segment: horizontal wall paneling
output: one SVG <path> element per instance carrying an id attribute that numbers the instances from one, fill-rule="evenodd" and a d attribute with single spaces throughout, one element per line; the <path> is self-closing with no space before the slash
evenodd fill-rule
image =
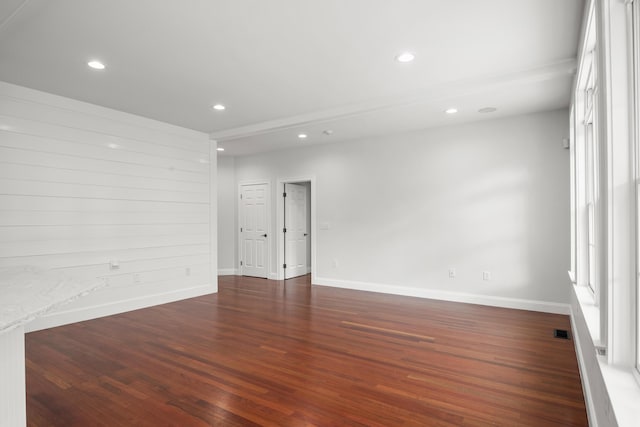
<path id="1" fill-rule="evenodd" d="M 56 323 L 80 320 L 161 301 L 215 291 L 215 279 L 210 275 L 211 243 L 211 213 L 216 204 L 211 199 L 211 163 L 216 161 L 215 150 L 211 151 L 208 135 L 140 117 L 0 82 L 0 266 L 31 265 L 64 270 L 71 274 L 105 281 L 104 288 L 61 309 L 74 315 L 57 316 Z M 47 320 L 37 322 L 36 328 L 47 327 Z M 117 262 L 118 268 L 111 268 L 111 262 Z"/>

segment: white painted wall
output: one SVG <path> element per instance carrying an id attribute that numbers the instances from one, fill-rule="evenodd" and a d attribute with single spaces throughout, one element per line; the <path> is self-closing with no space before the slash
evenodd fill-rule
<path id="1" fill-rule="evenodd" d="M 237 233 L 236 235 L 238 206 L 235 175 L 235 158 L 219 156 L 217 160 L 218 174 L 218 252 L 218 275 L 232 275 L 237 273 Z"/>
<path id="2" fill-rule="evenodd" d="M 568 151 L 562 148 L 562 139 L 568 136 L 568 111 L 563 110 L 536 114 L 338 144 L 316 145 L 297 149 L 236 158 L 236 181 L 269 178 L 273 184 L 280 178 L 294 176 L 316 176 L 317 229 L 312 230 L 317 246 L 316 283 L 380 291 L 554 311 L 567 312 L 569 289 L 566 271 L 569 265 L 569 174 Z M 456 267 L 457 279 L 448 279 L 448 267 Z M 492 281 L 482 281 L 482 273 L 491 271 Z M 322 230 L 322 224 L 329 224 L 329 230 Z M 270 273 L 275 274 L 275 260 Z"/>
<path id="3" fill-rule="evenodd" d="M 26 398 L 25 369 L 25 346 L 24 327 L 21 325 L 9 331 L 0 332 L 0 378 L 3 378 L 0 382 L 0 426 L 8 426 L 23 427 L 27 425 L 26 420 Z"/>
<path id="4" fill-rule="evenodd" d="M 32 330 L 217 291 L 217 282 L 210 272 L 211 264 L 215 264 L 215 227 L 210 227 L 216 211 L 215 185 L 210 176 L 215 174 L 216 151 L 210 147 L 208 135 L 120 112 L 0 82 L 0 266 L 27 264 L 59 269 L 108 280 L 107 286 L 28 326 Z M 110 260 L 119 260 L 119 270 L 109 270 Z"/>

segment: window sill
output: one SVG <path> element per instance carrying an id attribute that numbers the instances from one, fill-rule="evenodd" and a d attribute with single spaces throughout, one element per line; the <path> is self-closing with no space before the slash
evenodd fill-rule
<path id="1" fill-rule="evenodd" d="M 616 366 L 608 363 L 606 356 L 596 356 L 609 399 L 605 402 L 592 402 L 604 411 L 604 415 L 611 420 L 614 416 L 618 426 L 623 427 L 637 425 L 637 421 L 640 417 L 640 384 L 635 373 L 635 368 Z M 579 303 L 590 335 L 593 342 L 594 347 L 606 347 L 605 343 L 601 342 L 600 335 L 600 311 L 595 302 L 593 294 L 586 286 L 575 285 L 574 290 Z"/>
<path id="2" fill-rule="evenodd" d="M 636 426 L 640 415 L 640 387 L 631 368 L 618 367 L 607 364 L 605 357 L 598 357 L 600 368 L 604 379 L 611 404 L 617 422 L 619 427 L 632 426 Z M 605 412 L 610 408 L 606 407 Z"/>
<path id="3" fill-rule="evenodd" d="M 574 286 L 575 293 L 582 310 L 583 315 L 593 343 L 595 347 L 603 347 L 607 345 L 601 341 L 600 332 L 600 312 L 599 308 L 596 304 L 593 293 L 585 286 L 575 285 Z"/>

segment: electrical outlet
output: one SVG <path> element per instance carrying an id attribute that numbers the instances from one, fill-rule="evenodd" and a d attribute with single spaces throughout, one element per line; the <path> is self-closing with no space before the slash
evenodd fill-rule
<path id="1" fill-rule="evenodd" d="M 449 268 L 448 273 L 449 278 L 451 279 L 455 279 L 456 275 L 456 271 L 455 268 Z"/>
<path id="2" fill-rule="evenodd" d="M 490 281 L 491 279 L 491 272 L 489 271 L 483 271 L 483 275 L 482 276 L 484 281 Z"/>
<path id="3" fill-rule="evenodd" d="M 339 267 L 339 263 L 337 259 L 333 259 L 332 266 L 333 264 L 333 268 L 337 268 Z"/>
<path id="4" fill-rule="evenodd" d="M 140 275 L 137 273 L 136 272 L 133 276 L 133 279 L 134 283 L 140 283 Z"/>
<path id="5" fill-rule="evenodd" d="M 186 269 L 185 267 L 185 275 L 187 276 L 191 276 L 191 268 L 187 267 Z"/>

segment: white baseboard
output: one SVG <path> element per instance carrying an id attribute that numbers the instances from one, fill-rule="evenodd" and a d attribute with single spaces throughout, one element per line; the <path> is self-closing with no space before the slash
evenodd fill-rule
<path id="1" fill-rule="evenodd" d="M 570 307 L 571 334 L 574 342 L 574 346 L 577 358 L 585 403 L 587 411 L 588 421 L 590 427 L 598 427 L 597 416 L 595 410 L 595 403 L 592 396 L 589 370 L 588 370 L 585 362 L 580 339 L 581 339 L 575 321 L 575 314 L 571 306 Z"/>
<path id="2" fill-rule="evenodd" d="M 227 268 L 223 269 L 218 269 L 218 276 L 242 276 L 242 272 L 241 269 Z M 272 280 L 278 280 L 277 275 L 277 274 L 272 272 L 267 274 L 267 279 Z"/>
<path id="3" fill-rule="evenodd" d="M 570 314 L 570 308 L 569 304 L 512 298 L 464 293 L 453 292 L 431 289 L 418 288 L 366 282 L 332 279 L 318 277 L 314 280 L 313 285 L 327 286 L 366 291 L 424 298 L 465 303 L 542 312 L 557 314 Z"/>
<path id="4" fill-rule="evenodd" d="M 122 301 L 111 302 L 96 306 L 67 310 L 56 311 L 36 319 L 25 325 L 25 332 L 30 332 L 93 319 L 149 307 L 195 297 L 211 294 L 217 292 L 217 284 L 207 284 L 203 285 L 156 294 L 137 297 Z"/>
<path id="5" fill-rule="evenodd" d="M 218 269 L 218 276 L 219 276 L 240 275 L 239 270 L 235 268 L 221 268 L 223 269 Z"/>

